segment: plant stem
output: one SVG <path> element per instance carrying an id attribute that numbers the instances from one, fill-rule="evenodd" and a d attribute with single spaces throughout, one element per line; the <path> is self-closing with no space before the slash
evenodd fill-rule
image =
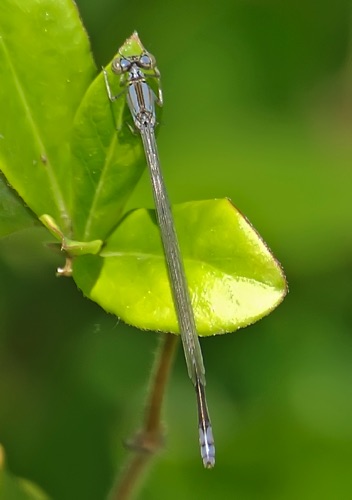
<path id="1" fill-rule="evenodd" d="M 137 432 L 135 436 L 126 443 L 126 447 L 133 453 L 127 460 L 109 495 L 109 500 L 130 500 L 134 496 L 147 467 L 151 462 L 156 453 L 163 447 L 164 441 L 164 435 L 161 417 L 163 400 L 172 365 L 178 341 L 178 336 L 164 333 L 160 335 L 160 344 L 155 357 L 154 365 L 151 375 L 150 389 L 146 401 L 144 418 L 141 430 Z"/>

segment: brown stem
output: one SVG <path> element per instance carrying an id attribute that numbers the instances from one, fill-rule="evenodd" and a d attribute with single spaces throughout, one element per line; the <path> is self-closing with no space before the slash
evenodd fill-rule
<path id="1" fill-rule="evenodd" d="M 155 357 L 154 368 L 151 374 L 151 383 L 145 407 L 145 415 L 141 430 L 130 440 L 126 444 L 133 454 L 128 459 L 112 489 L 109 495 L 109 500 L 130 500 L 136 492 L 138 486 L 142 477 L 155 454 L 163 447 L 164 439 L 163 427 L 161 421 L 162 404 L 178 340 L 178 336 L 170 334 L 160 334 L 160 345 Z"/>

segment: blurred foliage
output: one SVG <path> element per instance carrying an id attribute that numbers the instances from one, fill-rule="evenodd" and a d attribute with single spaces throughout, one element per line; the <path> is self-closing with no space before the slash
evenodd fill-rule
<path id="1" fill-rule="evenodd" d="M 49 500 L 44 492 L 30 481 L 15 477 L 5 469 L 5 452 L 0 444 L 0 498 L 8 500 Z"/>
<path id="2" fill-rule="evenodd" d="M 165 413 L 168 435 L 165 453 L 159 458 L 140 496 L 145 500 L 190 498 L 258 500 L 350 498 L 352 453 L 352 405 L 351 272 L 352 98 L 351 11 L 348 0 L 313 2 L 226 1 L 220 2 L 154 2 L 147 7 L 141 2 L 81 0 L 77 2 L 92 43 L 97 66 L 105 64 L 128 35 L 136 28 L 144 43 L 157 58 L 164 89 L 165 107 L 159 137 L 160 153 L 172 202 L 228 196 L 254 224 L 285 268 L 291 292 L 279 309 L 261 322 L 235 334 L 202 340 L 207 373 L 208 395 L 217 446 L 217 463 L 214 471 L 203 471 L 198 449 L 194 395 L 180 354 L 170 386 Z M 95 500 L 104 498 L 125 453 L 120 443 L 138 426 L 148 373 L 156 343 L 156 336 L 129 328 L 82 297 L 71 280 L 55 278 L 55 269 L 63 260 L 43 246 L 48 233 L 34 228 L 0 241 L 0 442 L 5 446 L 9 469 L 17 475 L 31 479 L 57 500 Z M 149 185 L 145 174 L 129 206 L 153 205 Z"/>

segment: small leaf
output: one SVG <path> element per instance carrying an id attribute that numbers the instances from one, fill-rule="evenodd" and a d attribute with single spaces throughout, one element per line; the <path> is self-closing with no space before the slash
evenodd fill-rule
<path id="1" fill-rule="evenodd" d="M 105 239 L 116 225 L 122 214 L 123 209 L 142 173 L 145 166 L 145 161 L 140 138 L 138 134 L 133 134 L 128 125 L 131 120 L 129 111 L 126 105 L 125 89 L 120 85 L 120 77 L 111 72 L 111 62 L 105 67 L 113 94 L 121 94 L 120 98 L 111 103 L 108 96 L 102 72 L 94 81 L 87 92 L 78 111 L 75 121 L 71 148 L 76 160 L 73 164 L 73 215 L 74 237 L 84 241 L 95 239 Z M 138 54 L 143 51 L 143 47 L 137 35 L 133 34 L 119 50 L 119 54 Z"/>
<path id="2" fill-rule="evenodd" d="M 61 242 L 61 250 L 65 251 L 69 256 L 76 256 L 88 254 L 98 254 L 102 246 L 103 242 L 102 240 L 96 240 L 85 242 L 73 240 L 66 237 L 61 229 L 53 218 L 47 214 L 43 214 L 39 219 L 50 232 L 53 236 Z"/>
<path id="3" fill-rule="evenodd" d="M 35 226 L 38 222 L 35 216 L 25 205 L 23 201 L 9 185 L 0 171 L 0 238 L 22 229 Z"/>
<path id="4" fill-rule="evenodd" d="M 6 470 L 4 466 L 4 452 L 2 447 L 0 444 L 0 500 L 49 500 L 49 498 L 43 491 L 43 490 L 33 483 L 25 479 L 15 477 Z"/>
<path id="5" fill-rule="evenodd" d="M 89 254 L 95 255 L 99 253 L 103 244 L 102 240 L 94 240 L 87 242 L 83 242 L 64 238 L 62 242 L 62 249 L 67 252 L 68 255 L 73 256 L 79 256 Z"/>
<path id="6" fill-rule="evenodd" d="M 74 3 L 69 0 L 28 0 L 24 2 L 9 0 L 0 0 L 0 72 L 1 76 L 0 95 L 0 164 L 6 178 L 32 210 L 39 216 L 46 212 L 57 220 L 68 232 L 70 228 L 68 205 L 70 196 L 70 178 L 68 141 L 75 112 L 96 70 L 91 54 L 87 36 L 82 26 Z"/>
<path id="7" fill-rule="evenodd" d="M 228 199 L 186 203 L 175 206 L 173 211 L 183 257 L 199 334 L 206 335 L 229 332 L 252 323 L 269 313 L 283 300 L 287 290 L 285 278 L 282 269 L 258 234 L 251 225 L 235 208 Z M 125 322 L 143 329 L 178 332 L 178 327 L 174 309 L 160 236 L 154 212 L 140 208 L 128 214 L 110 237 L 99 256 L 87 256 L 76 258 L 73 264 L 73 277 L 83 293 L 107 310 L 122 318 Z"/>

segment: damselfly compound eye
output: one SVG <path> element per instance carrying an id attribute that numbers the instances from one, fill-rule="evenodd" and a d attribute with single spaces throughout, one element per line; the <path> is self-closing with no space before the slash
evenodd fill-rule
<path id="1" fill-rule="evenodd" d="M 149 53 L 144 53 L 140 56 L 139 61 L 139 66 L 144 69 L 152 69 L 155 65 L 155 59 L 153 55 Z"/>
<path id="2" fill-rule="evenodd" d="M 112 71 L 117 74 L 120 74 L 125 72 L 128 71 L 131 65 L 130 61 L 126 58 L 122 58 L 118 57 L 112 61 Z"/>

